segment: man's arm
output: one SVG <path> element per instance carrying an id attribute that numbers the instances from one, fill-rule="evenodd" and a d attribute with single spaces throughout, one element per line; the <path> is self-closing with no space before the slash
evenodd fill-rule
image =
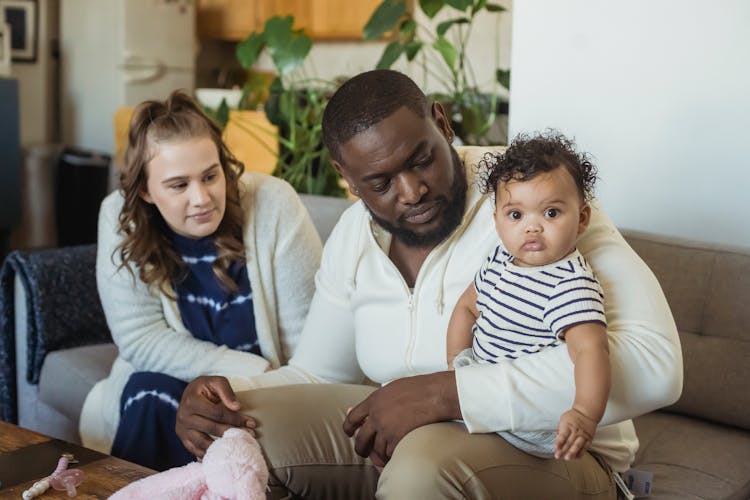
<path id="1" fill-rule="evenodd" d="M 239 426 L 252 428 L 255 424 L 251 416 L 253 408 L 240 408 L 238 404 L 229 404 L 237 401 L 234 390 L 250 390 L 261 387 L 292 384 L 333 382 L 348 383 L 361 382 L 363 376 L 357 363 L 349 311 L 317 292 L 313 298 L 305 325 L 294 356 L 288 365 L 264 373 L 249 380 L 233 380 L 234 391 L 225 377 L 201 377 L 188 384 L 178 407 L 176 431 L 186 448 L 197 456 L 202 456 L 212 441 L 211 436 L 220 436 L 227 428 Z"/>
<path id="2" fill-rule="evenodd" d="M 364 377 L 357 362 L 355 350 L 352 313 L 348 303 L 349 284 L 345 282 L 347 268 L 342 257 L 342 249 L 347 249 L 347 226 L 359 227 L 359 222 L 349 220 L 351 224 L 337 225 L 325 246 L 320 269 L 316 275 L 316 290 L 297 346 L 289 365 L 261 374 L 249 380 L 232 381 L 243 385 L 233 387 L 237 391 L 277 385 L 328 382 L 352 383 L 361 382 Z M 201 457 L 210 442 L 210 435 L 220 435 L 227 427 L 253 425 L 252 418 L 242 414 L 252 412 L 252 408 L 240 408 L 229 403 L 236 400 L 235 394 L 227 380 L 221 377 L 202 377 L 190 383 L 185 391 L 177 412 L 177 434 L 189 450 Z M 348 257 L 355 261 L 356 256 L 351 253 Z"/>
<path id="3" fill-rule="evenodd" d="M 386 457 L 404 435 L 419 426 L 440 421 L 462 418 L 471 433 L 555 429 L 561 414 L 568 409 L 575 396 L 574 368 L 564 345 L 507 363 L 474 365 L 460 368 L 454 372 L 442 372 L 399 380 L 377 390 L 347 415 L 344 429 L 352 436 L 357 428 L 366 429 L 355 437 L 359 451 L 376 451 Z M 612 382 L 607 408 L 600 424 L 606 425 L 627 420 L 670 404 L 678 399 L 682 386 L 682 356 L 676 327 L 664 295 L 652 272 L 627 244 L 605 215 L 594 206 L 591 225 L 579 242 L 579 248 L 593 268 L 605 290 Z M 401 407 L 390 406 L 393 401 L 400 401 Z M 520 397 L 530 393 L 535 397 Z"/>

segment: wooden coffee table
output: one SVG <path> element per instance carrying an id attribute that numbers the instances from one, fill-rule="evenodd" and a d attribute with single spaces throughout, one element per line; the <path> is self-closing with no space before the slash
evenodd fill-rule
<path id="1" fill-rule="evenodd" d="M 86 473 L 85 481 L 78 488 L 77 499 L 106 498 L 119 489 L 132 482 L 155 473 L 156 471 L 107 455 L 40 434 L 0 420 L 0 482 L 0 499 L 11 498 L 20 499 L 23 491 L 32 486 L 35 481 L 51 474 L 54 470 L 62 453 L 71 452 L 80 463 L 69 466 L 81 469 Z M 66 492 L 51 488 L 38 499 L 69 499 Z"/>

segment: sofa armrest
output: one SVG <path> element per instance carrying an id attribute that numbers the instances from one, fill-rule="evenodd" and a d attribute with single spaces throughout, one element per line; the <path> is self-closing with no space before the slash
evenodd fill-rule
<path id="1" fill-rule="evenodd" d="M 3 405 L 3 418 L 14 422 L 16 418 L 15 358 L 16 342 L 26 347 L 25 378 L 30 384 L 37 384 L 45 356 L 50 352 L 68 348 L 112 341 L 97 292 L 95 272 L 96 245 L 81 246 L 37 251 L 15 251 L 8 256 L 0 273 L 0 280 L 2 287 L 2 331 L 0 335 L 0 357 L 5 361 L 0 379 Z M 25 308 L 14 308 L 15 286 L 22 286 Z"/>

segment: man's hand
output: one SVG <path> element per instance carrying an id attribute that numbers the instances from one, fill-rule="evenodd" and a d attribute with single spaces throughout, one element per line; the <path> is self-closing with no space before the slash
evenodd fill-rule
<path id="1" fill-rule="evenodd" d="M 238 412 L 240 405 L 226 378 L 218 376 L 202 376 L 191 382 L 186 388 L 181 399 L 177 412 L 175 431 L 188 451 L 201 458 L 213 440 L 210 436 L 222 436 L 225 431 L 232 427 L 255 428 L 255 423 L 253 419 Z"/>
<path id="2" fill-rule="evenodd" d="M 451 420 L 461 417 L 454 372 L 447 371 L 396 380 L 370 394 L 364 401 L 356 406 L 347 414 L 343 426 L 344 431 L 355 439 L 355 451 L 362 457 L 370 457 L 376 466 L 383 466 L 389 460 L 399 441 L 408 433 L 418 427 L 432 423 Z"/>
<path id="3" fill-rule="evenodd" d="M 558 433 L 554 443 L 555 453 L 554 455 L 556 459 L 562 458 L 569 460 L 580 458 L 587 449 L 591 446 L 593 437 L 597 426 L 597 422 L 575 409 L 570 409 L 561 416 L 558 428 Z"/>

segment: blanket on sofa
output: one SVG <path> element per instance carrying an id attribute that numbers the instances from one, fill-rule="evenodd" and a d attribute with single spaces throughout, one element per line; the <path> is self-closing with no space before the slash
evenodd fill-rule
<path id="1" fill-rule="evenodd" d="M 47 353 L 56 350 L 103 342 L 112 342 L 96 288 L 90 285 L 95 282 L 96 245 L 79 246 L 30 252 L 16 251 L 9 254 L 0 271 L 0 305 L 2 309 L 0 316 L 0 419 L 13 423 L 17 422 L 17 402 L 15 345 L 16 337 L 15 327 L 14 280 L 18 275 L 26 291 L 27 361 L 26 379 L 33 384 L 38 383 L 42 365 Z"/>

